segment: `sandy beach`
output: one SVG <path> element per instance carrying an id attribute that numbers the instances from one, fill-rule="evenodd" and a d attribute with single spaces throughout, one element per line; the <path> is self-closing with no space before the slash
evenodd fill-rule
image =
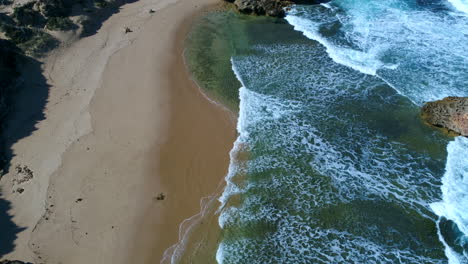
<path id="1" fill-rule="evenodd" d="M 37 124 L 33 134 L 18 141 L 13 147 L 14 154 L 9 171 L 0 181 L 3 199 L 12 203 L 8 212 L 19 229 L 14 249 L 0 259 L 15 259 L 37 263 L 159 263 L 164 251 L 178 241 L 179 226 L 183 221 L 199 212 L 201 198 L 211 195 L 222 182 L 228 168 L 229 152 L 235 139 L 234 118 L 230 112 L 211 102 L 204 96 L 186 71 L 183 58 L 183 42 L 193 18 L 217 4 L 219 0 L 142 0 L 123 6 L 119 12 L 108 19 L 95 35 L 81 39 L 52 53 L 44 62 L 43 71 L 49 86 L 48 102 L 44 111 L 45 119 Z M 16 166 L 27 166 L 35 175 L 20 185 L 16 182 L 24 176 L 15 170 Z M 25 190 L 21 194 L 15 191 L 19 186 Z M 124 27 L 128 27 L 133 31 L 125 34 Z M 165 197 L 164 201 L 156 198 L 162 193 Z"/>

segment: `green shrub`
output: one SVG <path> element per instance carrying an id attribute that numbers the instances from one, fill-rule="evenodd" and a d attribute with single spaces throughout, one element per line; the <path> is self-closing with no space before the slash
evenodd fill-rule
<path id="1" fill-rule="evenodd" d="M 32 29 L 24 27 L 18 27 L 11 25 L 5 24 L 1 24 L 0 26 L 0 30 L 6 34 L 4 35 L 14 43 L 17 44 L 23 43 L 28 41 L 32 38 L 34 34 Z"/>
<path id="2" fill-rule="evenodd" d="M 40 9 L 43 14 L 47 17 L 65 17 L 69 15 L 71 10 L 70 4 L 66 4 L 63 0 L 44 0 L 42 1 L 41 2 Z"/>
<path id="3" fill-rule="evenodd" d="M 41 31 L 36 31 L 31 39 L 18 45 L 19 47 L 28 53 L 35 56 L 40 56 L 58 46 L 59 42 L 58 40 L 51 36 L 51 35 Z"/>
<path id="4" fill-rule="evenodd" d="M 73 22 L 67 17 L 50 17 L 47 22 L 46 27 L 47 29 L 57 31 L 57 30 L 64 31 L 73 29 L 74 25 L 75 26 Z"/>
<path id="5" fill-rule="evenodd" d="M 23 26 L 38 26 L 43 24 L 44 22 L 44 18 L 41 13 L 33 9 L 34 3 L 35 2 L 31 2 L 22 6 L 14 8 L 14 11 L 12 17 L 17 23 L 18 25 Z"/>
<path id="6" fill-rule="evenodd" d="M 0 29 L 10 41 L 17 45 L 20 48 L 27 53 L 37 56 L 41 55 L 46 52 L 52 49 L 58 45 L 58 41 L 53 37 L 51 35 L 39 30 L 23 27 L 19 27 L 5 24 L 1 24 Z"/>
<path id="7" fill-rule="evenodd" d="M 104 0 L 95 0 L 94 2 L 97 7 L 99 8 L 103 8 L 107 6 L 109 4 Z"/>

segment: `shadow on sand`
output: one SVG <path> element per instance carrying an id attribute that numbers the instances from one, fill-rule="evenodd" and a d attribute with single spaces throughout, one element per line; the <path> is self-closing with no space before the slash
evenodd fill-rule
<path id="1" fill-rule="evenodd" d="M 122 5 L 133 3 L 139 0 L 117 0 L 105 8 L 97 9 L 93 10 L 92 19 L 88 19 L 82 22 L 83 30 L 80 37 L 87 37 L 95 34 L 101 27 L 104 21 L 105 21 L 111 16 L 119 12 Z"/>
<path id="2" fill-rule="evenodd" d="M 0 198 L 0 260 L 4 255 L 13 251 L 15 247 L 14 241 L 16 240 L 17 234 L 25 229 L 17 226 L 15 224 L 12 220 L 12 216 L 7 213 L 11 208 L 10 202 Z M 0 189 L 0 197 L 2 193 Z"/>
<path id="3" fill-rule="evenodd" d="M 2 162 L 1 167 L 4 173 L 8 173 L 11 166 L 10 162 L 14 155 L 12 146 L 21 139 L 31 135 L 37 129 L 36 124 L 45 118 L 44 111 L 47 102 L 49 91 L 49 87 L 42 73 L 41 67 L 41 63 L 34 59 L 22 56 L 16 59 L 20 70 L 20 75 L 16 83 L 10 93 L 6 95 L 8 103 L 8 111 L 1 125 L 0 136 L 0 140 L 2 152 Z"/>
<path id="4" fill-rule="evenodd" d="M 12 146 L 21 139 L 30 135 L 37 129 L 36 124 L 45 118 L 44 111 L 47 101 L 49 90 L 46 80 L 42 73 L 41 63 L 34 59 L 24 56 L 13 46 L 9 49 L 5 49 L 7 43 L 2 42 L 3 45 L 0 56 L 0 75 L 3 84 L 8 83 L 8 87 L 2 87 L 0 95 L 2 110 L 0 122 L 0 153 L 1 157 L 0 164 L 0 174 L 3 168 L 3 173 L 8 173 L 9 169 L 14 166 L 11 161 L 14 156 Z M 16 225 L 12 220 L 13 216 L 8 213 L 11 208 L 10 202 L 4 199 L 0 198 L 0 260 L 5 255 L 13 251 L 15 247 L 15 242 L 18 233 L 26 229 Z M 12 190 L 0 189 L 0 197 L 3 197 L 2 194 Z M 0 176 L 0 180 L 8 180 L 1 178 L 2 174 Z"/>

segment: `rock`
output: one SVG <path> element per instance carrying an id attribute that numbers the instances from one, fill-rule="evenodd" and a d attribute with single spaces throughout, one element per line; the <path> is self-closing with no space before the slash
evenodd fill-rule
<path id="1" fill-rule="evenodd" d="M 17 184 L 21 184 L 25 182 L 30 181 L 34 176 L 34 174 L 32 170 L 27 166 L 22 166 L 18 164 L 15 168 L 15 170 L 18 176 L 20 176 L 22 175 L 23 177 L 19 179 L 13 179 L 13 183 L 14 182 Z"/>
<path id="2" fill-rule="evenodd" d="M 16 192 L 20 193 L 21 195 L 24 191 L 24 188 L 17 188 Z"/>
<path id="3" fill-rule="evenodd" d="M 265 15 L 276 17 L 283 17 L 286 15 L 285 8 L 294 4 L 317 4 L 321 3 L 328 2 L 328 0 L 224 0 L 228 2 L 233 2 L 234 4 L 240 12 L 248 14 Z"/>
<path id="4" fill-rule="evenodd" d="M 458 135 L 468 136 L 468 97 L 448 97 L 438 101 L 430 102 L 426 103 L 422 108 L 421 116 L 424 121 L 434 126 L 444 128 L 454 132 Z"/>
<path id="5" fill-rule="evenodd" d="M 266 15 L 277 17 L 284 17 L 285 13 L 284 8 L 288 6 L 293 4 L 293 2 L 284 0 L 235 0 L 234 3 L 240 12 L 249 14 Z"/>
<path id="6" fill-rule="evenodd" d="M 156 198 L 156 200 L 160 201 L 165 200 L 166 196 L 164 193 L 160 193 Z"/>

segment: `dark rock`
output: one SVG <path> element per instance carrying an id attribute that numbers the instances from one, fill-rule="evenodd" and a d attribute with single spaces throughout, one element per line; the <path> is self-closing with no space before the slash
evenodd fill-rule
<path id="1" fill-rule="evenodd" d="M 24 188 L 17 188 L 16 192 L 20 193 L 21 195 L 24 191 Z"/>
<path id="2" fill-rule="evenodd" d="M 293 4 L 293 2 L 284 0 L 235 0 L 234 3 L 239 11 L 243 13 L 249 14 L 266 15 L 277 17 L 284 17 L 285 13 L 284 8 L 288 6 Z"/>
<path id="3" fill-rule="evenodd" d="M 318 4 L 330 1 L 328 0 L 224 0 L 234 4 L 240 12 L 248 14 L 265 15 L 276 17 L 284 17 L 286 13 L 285 12 L 285 8 L 294 4 Z"/>
<path id="4" fill-rule="evenodd" d="M 160 193 L 156 198 L 156 200 L 160 201 L 165 200 L 166 196 L 164 193 Z"/>
<path id="5" fill-rule="evenodd" d="M 468 97 L 448 97 L 441 100 L 433 102 L 429 102 L 425 104 L 422 108 L 421 116 L 424 121 L 434 126 L 444 128 L 450 131 L 454 132 L 458 135 L 468 136 Z"/>

